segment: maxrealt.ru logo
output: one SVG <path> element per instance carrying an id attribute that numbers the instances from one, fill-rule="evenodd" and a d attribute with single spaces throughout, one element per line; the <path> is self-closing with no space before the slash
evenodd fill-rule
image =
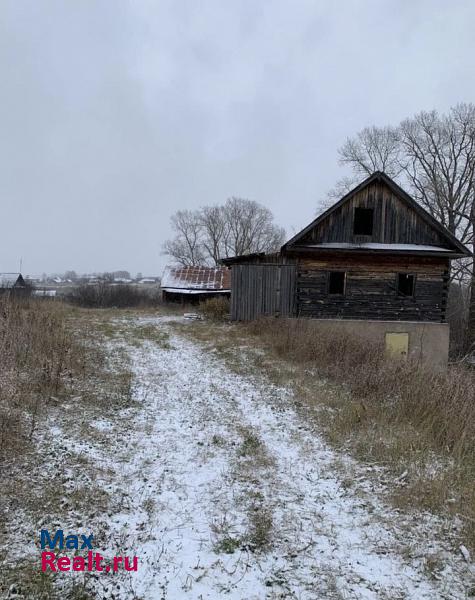
<path id="1" fill-rule="evenodd" d="M 41 530 L 40 534 L 41 558 L 41 568 L 43 572 L 51 571 L 55 572 L 74 571 L 116 572 L 122 569 L 129 571 L 138 571 L 138 559 L 135 555 L 133 558 L 117 556 L 108 561 L 100 553 L 93 550 L 93 534 L 88 535 L 80 534 L 70 534 L 65 536 L 63 530 L 57 530 L 52 536 L 48 530 Z M 76 554 L 72 556 L 62 555 L 52 550 L 62 551 L 83 551 L 85 555 Z M 45 550 L 47 547 L 51 551 Z"/>

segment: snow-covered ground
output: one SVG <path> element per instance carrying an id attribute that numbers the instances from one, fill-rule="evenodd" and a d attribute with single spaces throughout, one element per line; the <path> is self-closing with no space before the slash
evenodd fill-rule
<path id="1" fill-rule="evenodd" d="M 84 515 L 75 514 L 63 528 L 74 527 L 74 519 L 100 539 L 105 555 L 138 556 L 139 565 L 137 573 L 97 574 L 93 585 L 97 598 L 190 599 L 226 598 L 240 600 L 284 598 L 309 599 L 458 599 L 469 597 L 470 566 L 446 543 L 434 540 L 431 516 L 404 516 L 384 505 L 378 498 L 364 467 L 327 447 L 313 427 L 294 411 L 290 391 L 270 385 L 265 379 L 232 372 L 221 359 L 188 338 L 177 334 L 167 318 L 141 317 L 128 326 L 150 324 L 170 334 L 169 345 L 146 341 L 139 345 L 126 345 L 135 379 L 134 394 L 137 402 L 131 407 L 95 421 L 82 441 L 73 437 L 63 438 L 68 450 L 100 466 L 96 480 L 88 484 L 104 491 L 109 503 Z M 429 561 L 437 555 L 437 569 Z M 118 339 L 111 343 L 124 346 L 125 342 Z"/>

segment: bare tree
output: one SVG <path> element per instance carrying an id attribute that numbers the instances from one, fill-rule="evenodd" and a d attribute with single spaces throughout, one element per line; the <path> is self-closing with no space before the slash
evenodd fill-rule
<path id="1" fill-rule="evenodd" d="M 224 249 L 227 256 L 241 255 L 256 252 L 266 252 L 278 250 L 285 240 L 285 231 L 273 223 L 273 216 L 270 210 L 254 201 L 233 197 L 224 204 L 224 211 L 226 226 L 224 241 Z"/>
<path id="2" fill-rule="evenodd" d="M 339 152 L 341 163 L 352 168 L 352 178 L 346 178 L 340 187 L 346 187 L 354 183 L 354 178 L 368 175 L 377 170 L 383 171 L 400 182 L 402 186 L 408 189 L 414 198 L 463 243 L 473 245 L 475 241 L 475 104 L 459 104 L 451 109 L 447 115 L 439 115 L 436 111 L 422 112 L 404 121 L 396 128 L 367 128 L 345 143 Z M 472 261 L 461 260 L 455 265 L 454 274 L 460 280 L 468 281 L 472 289 L 469 312 L 468 342 L 475 347 L 475 272 Z"/>
<path id="3" fill-rule="evenodd" d="M 226 220 L 226 216 L 222 206 L 204 206 L 199 213 L 199 219 L 201 227 L 202 242 L 207 258 L 207 262 L 211 261 L 213 264 L 217 264 L 222 257 L 224 242 L 228 226 Z"/>
<path id="4" fill-rule="evenodd" d="M 373 126 L 364 128 L 353 138 L 348 138 L 344 144 L 338 151 L 340 164 L 351 168 L 351 174 L 346 176 L 339 180 L 334 188 L 329 191 L 327 200 L 322 203 L 322 208 L 327 208 L 336 200 L 342 197 L 357 185 L 361 180 L 376 171 L 383 171 L 395 180 L 399 177 L 403 169 L 401 162 L 401 148 L 398 129 L 391 127 L 377 127 Z"/>
<path id="5" fill-rule="evenodd" d="M 411 119 L 404 120 L 400 126 L 400 141 L 404 159 L 403 172 L 410 185 L 414 197 L 455 235 L 464 242 L 470 243 L 474 240 L 470 215 L 474 203 L 475 149 L 475 106 L 470 104 L 461 104 L 451 109 L 448 115 L 439 116 L 437 112 L 422 112 Z"/>
<path id="6" fill-rule="evenodd" d="M 171 219 L 172 227 L 176 234 L 174 239 L 164 242 L 164 252 L 172 257 L 180 264 L 184 266 L 196 266 L 202 264 L 204 260 L 203 249 L 201 239 L 201 225 L 199 213 L 186 210 L 176 212 Z"/>
<path id="7" fill-rule="evenodd" d="M 401 147 L 399 141 L 399 136 L 398 129 L 391 127 L 367 127 L 357 134 L 355 138 L 349 138 L 339 151 L 340 161 L 343 165 L 347 164 L 351 166 L 353 173 L 358 176 L 362 176 L 366 177 L 376 171 L 383 171 L 393 178 L 397 178 L 401 171 L 400 161 Z"/>
<path id="8" fill-rule="evenodd" d="M 176 233 L 175 238 L 164 243 L 164 253 L 169 255 L 177 262 L 185 266 L 192 265 L 215 265 L 223 257 L 258 252 L 266 252 L 278 250 L 285 240 L 285 231 L 274 223 L 272 212 L 257 202 L 234 197 L 227 200 L 225 204 L 220 206 L 206 206 L 197 211 L 179 211 L 172 219 L 172 226 Z"/>

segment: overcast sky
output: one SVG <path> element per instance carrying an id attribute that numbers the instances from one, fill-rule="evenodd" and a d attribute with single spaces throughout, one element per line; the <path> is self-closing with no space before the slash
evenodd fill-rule
<path id="1" fill-rule="evenodd" d="M 231 194 L 255 200 L 272 209 L 278 222 L 291 234 L 312 220 L 319 203 L 343 172 L 337 161 L 337 147 L 366 125 L 396 124 L 403 118 L 423 109 L 445 110 L 457 102 L 475 100 L 475 2 L 471 0 L 318 1 L 148 0 L 0 0 L 0 271 L 16 271 L 22 257 L 24 274 L 37 274 L 75 269 L 79 272 L 123 269 L 146 274 L 160 273 L 167 259 L 160 254 L 162 242 L 171 235 L 168 218 L 178 209 L 224 202 Z"/>

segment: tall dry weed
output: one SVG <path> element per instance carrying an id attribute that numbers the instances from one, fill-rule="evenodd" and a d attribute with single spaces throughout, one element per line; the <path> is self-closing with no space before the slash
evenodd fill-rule
<path id="1" fill-rule="evenodd" d="M 0 461 L 9 452 L 16 451 L 30 441 L 48 403 L 53 402 L 68 386 L 73 378 L 73 373 L 82 367 L 84 350 L 67 326 L 64 310 L 60 304 L 41 300 L 0 297 Z"/>

